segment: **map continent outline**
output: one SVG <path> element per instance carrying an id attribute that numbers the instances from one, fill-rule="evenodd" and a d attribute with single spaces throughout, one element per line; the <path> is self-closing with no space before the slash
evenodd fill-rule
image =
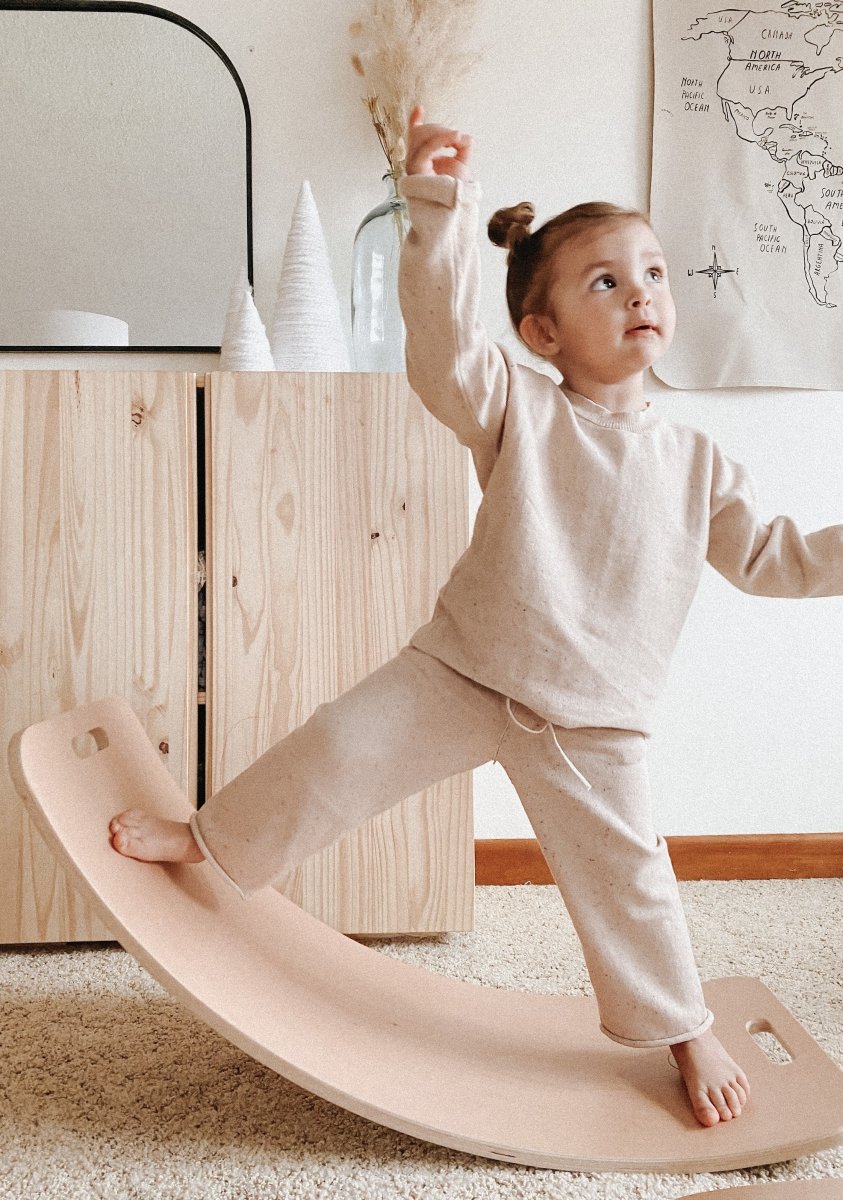
<path id="1" fill-rule="evenodd" d="M 843 164 L 833 160 L 829 134 L 810 110 L 810 93 L 816 85 L 836 75 L 843 76 L 843 0 L 782 0 L 776 7 L 775 2 L 763 11 L 740 7 L 716 9 L 694 18 L 681 40 L 696 41 L 709 36 L 723 36 L 727 50 L 726 63 L 715 85 L 724 118 L 733 127 L 737 137 L 765 152 L 781 169 L 776 195 L 790 221 L 802 231 L 802 266 L 810 298 L 821 308 L 837 308 L 836 292 L 843 294 Z"/>

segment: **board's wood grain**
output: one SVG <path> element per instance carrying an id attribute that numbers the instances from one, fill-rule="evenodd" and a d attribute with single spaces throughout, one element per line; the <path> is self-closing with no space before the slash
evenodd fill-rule
<path id="1" fill-rule="evenodd" d="M 175 779 L 189 796 L 196 796 L 196 512 L 195 379 L 190 373 L 0 372 L 0 718 L 4 746 L 20 728 L 88 700 L 118 693 L 130 701 Z M 0 773 L 0 943 L 33 943 L 98 939 L 110 936 L 75 893 L 31 825 L 9 778 L 4 755 Z"/>
<path id="2" fill-rule="evenodd" d="M 213 373 L 206 376 L 208 635 L 208 791 L 216 790 L 307 717 L 318 704 L 339 694 L 394 655 L 431 613 L 438 591 L 468 540 L 466 455 L 452 436 L 423 409 L 402 375 Z M 471 928 L 473 916 L 473 853 L 470 776 L 451 780 L 407 801 L 304 864 L 283 886 L 284 893 L 327 923 L 346 932 L 375 934 Z"/>

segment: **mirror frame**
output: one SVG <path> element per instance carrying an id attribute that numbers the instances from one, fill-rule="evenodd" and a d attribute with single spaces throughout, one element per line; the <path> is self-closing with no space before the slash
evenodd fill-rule
<path id="1" fill-rule="evenodd" d="M 152 16 L 175 23 L 195 35 L 214 51 L 229 71 L 237 87 L 244 109 L 246 144 L 245 169 L 246 175 L 247 271 L 249 282 L 253 287 L 252 153 L 251 117 L 249 103 L 242 80 L 230 58 L 214 39 L 192 21 L 167 9 L 133 0 L 44 0 L 34 3 L 29 0 L 0 0 L 0 11 L 79 11 L 126 12 Z M 220 353 L 221 346 L 182 345 L 78 346 L 25 346 L 0 344 L 0 352 L 37 353 L 42 352 L 61 353 Z"/>

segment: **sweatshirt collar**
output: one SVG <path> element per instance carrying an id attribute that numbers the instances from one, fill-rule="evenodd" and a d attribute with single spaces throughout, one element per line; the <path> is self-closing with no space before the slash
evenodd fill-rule
<path id="1" fill-rule="evenodd" d="M 587 398 L 560 385 L 560 389 L 566 397 L 577 414 L 595 424 L 608 428 L 637 432 L 650 427 L 659 419 L 649 400 L 645 409 L 635 412 L 613 412 Z"/>

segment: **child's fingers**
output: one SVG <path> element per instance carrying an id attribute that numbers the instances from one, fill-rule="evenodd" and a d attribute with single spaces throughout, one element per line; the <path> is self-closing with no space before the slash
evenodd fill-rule
<path id="1" fill-rule="evenodd" d="M 465 134 L 461 135 L 457 131 L 440 126 L 427 125 L 423 126 L 416 126 L 413 141 L 413 148 L 415 153 L 428 157 L 440 151 L 453 149 L 456 153 L 460 152 Z"/>
<path id="2" fill-rule="evenodd" d="M 466 177 L 460 168 L 467 167 L 470 161 L 473 139 L 468 135 L 459 134 L 455 137 L 449 139 L 440 153 L 434 152 L 430 160 L 434 173 L 439 174 L 458 174 L 462 177 Z"/>
<path id="3" fill-rule="evenodd" d="M 470 135 L 464 134 L 458 134 L 456 139 L 452 143 L 456 151 L 456 157 L 458 161 L 463 162 L 467 161 L 473 147 L 473 139 Z"/>
<path id="4" fill-rule="evenodd" d="M 448 139 L 443 137 L 436 127 L 425 125 L 418 125 L 408 129 L 407 154 L 406 170 L 410 173 L 432 173 L 433 169 L 432 165 L 434 157 L 442 153 L 447 144 Z"/>
<path id="5" fill-rule="evenodd" d="M 455 161 L 464 164 L 468 162 L 473 142 L 470 136 L 444 126 L 424 123 L 424 108 L 417 104 L 411 111 L 408 128 L 406 168 L 408 173 L 450 173 L 451 169 L 449 165 Z"/>
<path id="6" fill-rule="evenodd" d="M 459 147 L 456 153 L 438 155 L 431 160 L 434 173 L 438 175 L 449 175 L 464 179 L 470 178 L 469 172 L 472 143 L 469 137 Z"/>

